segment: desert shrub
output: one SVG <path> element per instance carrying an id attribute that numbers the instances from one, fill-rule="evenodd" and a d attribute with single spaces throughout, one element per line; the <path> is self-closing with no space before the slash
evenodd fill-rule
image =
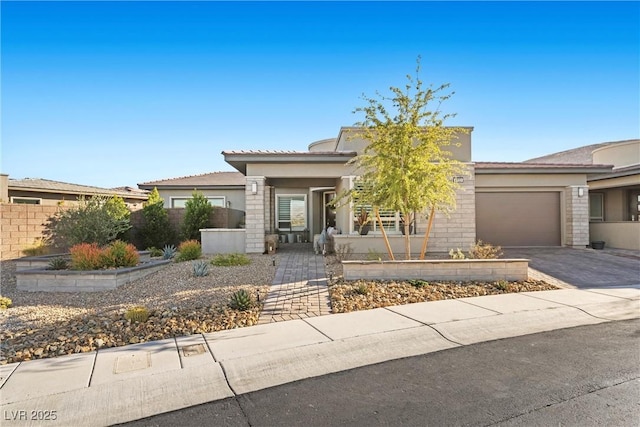
<path id="1" fill-rule="evenodd" d="M 174 243 L 176 239 L 175 232 L 170 222 L 167 211 L 164 207 L 164 201 L 160 196 L 155 187 L 150 194 L 148 199 L 144 204 L 142 214 L 144 222 L 138 233 L 144 247 L 155 247 L 159 248 L 169 244 Z"/>
<path id="2" fill-rule="evenodd" d="M 366 256 L 366 260 L 373 261 L 381 261 L 382 259 L 382 254 L 371 248 L 368 248 L 368 252 Z"/>
<path id="3" fill-rule="evenodd" d="M 194 260 L 199 259 L 202 254 L 200 242 L 196 240 L 189 240 L 181 243 L 178 248 L 178 255 L 175 260 L 179 262 L 185 261 Z"/>
<path id="4" fill-rule="evenodd" d="M 0 296 L 0 309 L 4 310 L 5 309 L 10 308 L 12 305 L 12 301 L 10 298 L 6 297 Z"/>
<path id="5" fill-rule="evenodd" d="M 211 260 L 211 264 L 215 266 L 236 266 L 247 265 L 251 263 L 251 261 L 245 254 L 239 253 L 232 253 L 230 254 L 218 254 Z"/>
<path id="6" fill-rule="evenodd" d="M 102 254 L 102 249 L 95 243 L 80 243 L 70 248 L 71 258 L 71 268 L 75 270 L 93 270 L 101 268 L 102 262 L 101 258 Z"/>
<path id="7" fill-rule="evenodd" d="M 356 294 L 361 295 L 367 295 L 370 291 L 370 290 L 366 283 L 360 283 L 353 289 Z"/>
<path id="8" fill-rule="evenodd" d="M 130 308 L 126 311 L 124 316 L 126 320 L 133 322 L 145 322 L 149 319 L 150 314 L 147 308 L 143 306 L 137 306 Z"/>
<path id="9" fill-rule="evenodd" d="M 412 279 L 407 281 L 410 285 L 416 288 L 421 288 L 427 286 L 429 286 L 429 282 L 421 279 Z"/>
<path id="10" fill-rule="evenodd" d="M 494 259 L 498 258 L 503 255 L 503 253 L 500 246 L 494 246 L 488 243 L 484 243 L 482 240 L 478 240 L 474 245 L 472 245 L 468 253 L 469 259 Z"/>
<path id="11" fill-rule="evenodd" d="M 352 248 L 350 243 L 345 243 L 347 244 L 339 244 L 335 245 L 335 254 L 338 261 L 348 260 L 351 256 L 353 252 L 353 248 Z"/>
<path id="12" fill-rule="evenodd" d="M 231 295 L 229 303 L 229 307 L 235 310 L 245 311 L 253 307 L 253 300 L 250 294 L 246 290 L 242 289 L 237 291 Z"/>
<path id="13" fill-rule="evenodd" d="M 177 250 L 175 246 L 173 245 L 165 245 L 165 246 L 162 250 L 162 258 L 166 260 L 169 260 L 175 257 Z"/>
<path id="14" fill-rule="evenodd" d="M 214 208 L 201 192 L 195 190 L 192 194 L 192 198 L 188 200 L 185 205 L 185 214 L 182 225 L 182 235 L 184 239 L 196 240 L 200 241 L 200 232 L 199 230 L 206 227 L 209 221 L 209 217 Z"/>
<path id="15" fill-rule="evenodd" d="M 456 248 L 456 250 L 452 249 L 450 249 L 449 254 L 450 258 L 453 259 L 458 259 L 463 260 L 467 258 L 460 248 Z"/>
<path id="16" fill-rule="evenodd" d="M 43 239 L 36 239 L 32 245 L 33 246 L 23 249 L 22 251 L 25 256 L 38 256 L 45 255 L 49 253 L 49 248 Z"/>
<path id="17" fill-rule="evenodd" d="M 69 268 L 69 264 L 67 259 L 63 257 L 58 257 L 51 259 L 48 264 L 48 268 L 51 270 L 64 270 Z"/>
<path id="18" fill-rule="evenodd" d="M 140 261 L 139 255 L 136 248 L 131 244 L 116 240 L 103 249 L 100 258 L 101 263 L 100 268 L 132 267 L 138 265 Z"/>
<path id="19" fill-rule="evenodd" d="M 192 267 L 193 275 L 196 277 L 203 277 L 208 275 L 209 273 L 209 264 L 204 260 L 193 261 Z"/>
<path id="20" fill-rule="evenodd" d="M 499 281 L 494 283 L 494 286 L 498 289 L 502 291 L 508 291 L 510 287 L 510 283 L 505 280 L 501 280 Z"/>
<path id="21" fill-rule="evenodd" d="M 147 251 L 149 252 L 150 257 L 162 257 L 163 255 L 163 250 L 155 247 L 147 247 L 146 250 Z"/>
<path id="22" fill-rule="evenodd" d="M 78 201 L 78 205 L 60 210 L 50 218 L 45 230 L 45 237 L 56 247 L 67 248 L 82 243 L 95 243 L 99 246 L 103 246 L 114 240 L 131 228 L 129 216 L 122 213 L 120 201 L 112 197 L 96 195 L 88 199 L 81 197 Z"/>

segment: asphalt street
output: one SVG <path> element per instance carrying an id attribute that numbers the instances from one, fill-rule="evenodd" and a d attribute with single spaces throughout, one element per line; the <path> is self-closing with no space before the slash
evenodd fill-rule
<path id="1" fill-rule="evenodd" d="M 300 381 L 123 424 L 127 426 L 283 426 L 373 425 L 442 426 L 455 425 L 484 426 L 636 426 L 640 424 L 640 320 L 633 320 L 578 327 L 465 346 L 429 354 L 387 362 Z"/>

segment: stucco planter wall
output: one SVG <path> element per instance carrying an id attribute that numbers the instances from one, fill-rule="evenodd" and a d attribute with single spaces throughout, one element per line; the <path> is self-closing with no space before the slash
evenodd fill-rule
<path id="1" fill-rule="evenodd" d="M 217 228 L 215 229 L 201 229 L 201 241 L 203 254 L 237 253 L 245 253 L 246 234 L 248 232 L 244 229 L 229 229 Z M 264 248 L 264 242 L 262 246 Z"/>
<path id="2" fill-rule="evenodd" d="M 62 270 L 48 270 L 44 268 L 38 268 L 16 271 L 17 289 L 22 291 L 65 292 L 91 292 L 111 290 L 160 270 L 171 261 L 167 260 L 154 260 L 135 267 L 107 270 L 84 271 Z"/>
<path id="3" fill-rule="evenodd" d="M 503 280 L 513 281 L 528 280 L 528 259 L 480 259 L 478 260 L 414 260 L 392 261 L 343 261 L 343 275 L 346 280 L 368 279 L 377 280 L 405 280 L 412 279 L 458 281 L 486 280 L 490 281 Z"/>

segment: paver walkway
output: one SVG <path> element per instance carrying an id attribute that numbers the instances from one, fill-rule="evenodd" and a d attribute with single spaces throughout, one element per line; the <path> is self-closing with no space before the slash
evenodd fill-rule
<path id="1" fill-rule="evenodd" d="M 275 277 L 267 296 L 259 320 L 259 324 L 314 317 L 331 313 L 324 256 L 314 254 L 311 243 L 293 243 L 291 244 L 281 244 L 276 255 L 277 268 Z"/>

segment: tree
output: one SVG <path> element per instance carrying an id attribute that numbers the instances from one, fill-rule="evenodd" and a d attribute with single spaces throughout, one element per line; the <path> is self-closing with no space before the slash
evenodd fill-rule
<path id="1" fill-rule="evenodd" d="M 107 196 L 95 195 L 88 199 L 80 197 L 77 205 L 59 211 L 50 218 L 44 235 L 52 242 L 55 247 L 67 248 L 80 243 L 95 243 L 102 247 L 111 242 L 131 228 L 129 216 L 122 211 L 120 201 Z"/>
<path id="2" fill-rule="evenodd" d="M 187 201 L 185 206 L 186 210 L 183 222 L 182 229 L 183 238 L 187 240 L 192 239 L 201 241 L 200 233 L 199 230 L 206 227 L 209 221 L 209 217 L 213 211 L 213 207 L 200 191 L 194 190 L 192 194 L 192 198 Z"/>
<path id="3" fill-rule="evenodd" d="M 459 186 L 454 177 L 465 173 L 464 164 L 451 158 L 451 152 L 446 149 L 455 143 L 458 135 L 468 131 L 464 128 L 444 126 L 444 122 L 455 115 L 440 113 L 441 104 L 452 96 L 454 92 L 447 92 L 449 84 L 425 88 L 419 77 L 420 69 L 420 58 L 418 58 L 415 78 L 408 74 L 405 88 L 390 87 L 391 94 L 386 96 L 377 92 L 375 98 L 363 95 L 366 106 L 355 108 L 354 113 L 364 113 L 364 119 L 356 124 L 351 137 L 359 137 L 369 142 L 363 152 L 349 161 L 356 167 L 366 191 L 348 192 L 347 196 L 352 198 L 357 193 L 360 203 L 366 201 L 372 205 L 392 260 L 393 255 L 378 212 L 380 208 L 389 209 L 399 212 L 403 221 L 406 259 L 411 259 L 411 252 L 409 226 L 416 220 L 415 215 L 430 210 L 429 224 L 425 233 L 423 247 L 419 258 L 424 258 L 435 211 L 447 213 L 455 208 L 455 196 Z"/>
<path id="4" fill-rule="evenodd" d="M 168 214 L 164 206 L 164 201 L 160 196 L 156 187 L 150 192 L 148 200 L 144 204 L 142 214 L 144 219 L 144 223 L 139 232 L 141 240 L 145 248 L 155 247 L 156 248 L 161 248 L 168 244 L 172 244 L 175 239 L 175 233 L 169 219 Z"/>

